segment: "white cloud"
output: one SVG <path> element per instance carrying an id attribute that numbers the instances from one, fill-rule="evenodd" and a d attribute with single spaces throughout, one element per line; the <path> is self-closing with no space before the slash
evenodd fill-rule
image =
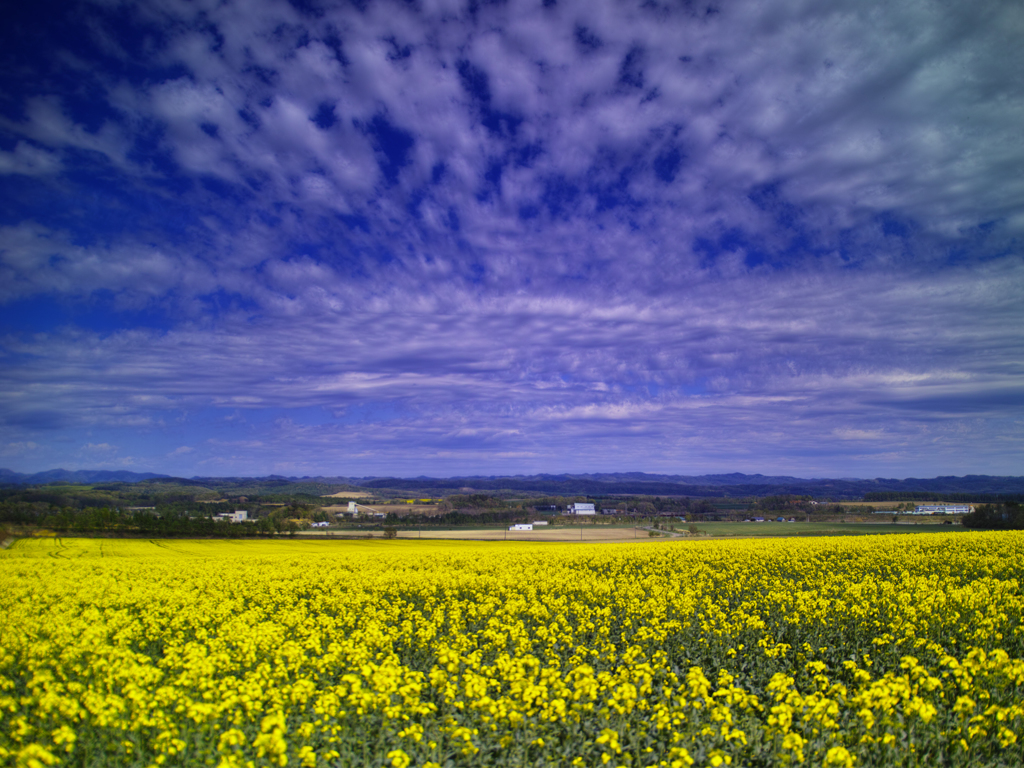
<path id="1" fill-rule="evenodd" d="M 130 170 L 132 165 L 127 159 L 128 142 L 122 131 L 115 125 L 109 122 L 105 123 L 96 131 L 90 131 L 76 123 L 65 114 L 59 98 L 50 96 L 38 96 L 30 99 L 25 106 L 26 119 L 23 123 L 0 116 L 0 127 L 19 135 L 25 136 L 38 144 L 55 148 L 67 147 L 99 153 L 116 166 L 123 170 Z M 36 151 L 33 155 L 37 163 L 42 158 Z"/>
<path id="2" fill-rule="evenodd" d="M 57 173 L 63 168 L 57 153 L 41 149 L 25 141 L 18 141 L 11 152 L 0 151 L 0 174 L 17 174 L 31 176 L 51 175 Z"/>
<path id="3" fill-rule="evenodd" d="M 10 442 L 0 448 L 0 456 L 6 457 L 20 457 L 31 454 L 38 451 L 42 446 L 32 441 L 20 441 L 18 442 Z"/>
<path id="4" fill-rule="evenodd" d="M 147 244 L 122 242 L 113 247 L 98 245 L 85 246 L 76 244 L 70 232 L 52 230 L 34 223 L 25 223 L 14 226 L 0 227 L 0 274 L 4 277 L 0 291 L 0 301 L 45 293 L 85 296 L 103 289 L 117 291 L 119 305 L 130 306 L 184 286 L 203 292 L 210 290 L 208 267 L 190 258 L 166 253 L 160 248 Z"/>
<path id="5" fill-rule="evenodd" d="M 31 425 L 34 413 L 55 408 L 82 425 L 114 427 L 131 419 L 170 422 L 170 411 L 243 408 L 250 416 L 237 422 L 240 429 L 258 429 L 258 413 L 314 409 L 316 426 L 274 426 L 283 441 L 242 439 L 236 450 L 271 452 L 277 446 L 342 438 L 393 456 L 397 444 L 415 452 L 454 441 L 479 448 L 497 441 L 505 451 L 553 450 L 552 445 L 593 445 L 579 454 L 597 456 L 609 441 L 627 453 L 656 451 L 665 457 L 691 455 L 702 445 L 713 451 L 741 450 L 744 443 L 798 451 L 840 440 L 909 444 L 922 435 L 950 435 L 967 423 L 974 438 L 994 442 L 1011 436 L 1006 416 L 1024 396 L 1019 385 L 1020 340 L 1014 341 L 1002 313 L 1015 311 L 1014 289 L 1024 265 L 1013 259 L 991 264 L 987 275 L 971 272 L 976 290 L 957 293 L 961 273 L 943 273 L 909 283 L 896 277 L 881 291 L 871 273 L 834 285 L 828 271 L 797 277 L 742 277 L 672 294 L 672 299 L 590 306 L 588 302 L 530 297 L 493 302 L 462 293 L 448 307 L 441 299 L 396 293 L 373 308 L 298 315 L 257 323 L 225 320 L 215 328 L 125 332 L 105 337 L 66 333 L 10 344 L 12 354 L 32 353 L 34 361 L 4 372 L 4 389 L 19 398 L 7 398 L 3 409 Z M 311 263 L 287 266 L 300 283 Z M 331 287 L 316 269 L 308 274 Z M 1000 338 L 993 346 L 978 340 Z"/>
<path id="6" fill-rule="evenodd" d="M 88 443 L 82 447 L 81 452 L 85 454 L 99 455 L 103 455 L 117 452 L 118 448 L 107 443 Z"/>
<path id="7" fill-rule="evenodd" d="M 846 440 L 865 440 L 878 441 L 884 439 L 885 433 L 881 430 L 873 430 L 853 429 L 837 428 L 832 430 L 832 434 L 841 439 Z"/>

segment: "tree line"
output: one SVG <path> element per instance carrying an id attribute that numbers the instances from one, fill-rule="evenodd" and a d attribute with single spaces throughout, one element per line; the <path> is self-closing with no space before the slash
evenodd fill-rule
<path id="1" fill-rule="evenodd" d="M 206 514 L 199 515 L 173 506 L 162 506 L 157 510 L 131 510 L 108 506 L 79 508 L 67 506 L 61 507 L 38 501 L 5 501 L 0 504 L 0 524 L 32 526 L 63 533 L 143 534 L 158 536 L 186 536 L 235 538 L 292 532 L 300 529 L 294 519 L 305 516 L 326 519 L 326 514 L 296 505 L 276 508 L 268 513 L 240 523 L 230 523 L 217 520 Z"/>
<path id="2" fill-rule="evenodd" d="M 1008 493 L 1003 494 L 950 492 L 952 493 L 916 491 L 898 492 L 894 491 L 880 491 L 864 493 L 864 501 L 902 501 L 956 503 L 990 503 L 999 504 L 1013 501 L 1018 502 L 1024 502 L 1024 494 Z"/>
<path id="3" fill-rule="evenodd" d="M 1024 529 L 1024 507 L 1020 503 L 1011 501 L 1005 503 L 978 505 L 973 512 L 963 516 L 962 523 L 965 527 L 978 530 L 1019 530 Z"/>

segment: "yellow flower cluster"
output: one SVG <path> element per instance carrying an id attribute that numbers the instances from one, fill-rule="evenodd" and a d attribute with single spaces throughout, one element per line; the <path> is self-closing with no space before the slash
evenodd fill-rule
<path id="1" fill-rule="evenodd" d="M 434 542 L 22 540 L 0 555 L 0 765 L 275 766 L 611 766 L 972 766 L 1021 764 L 1024 723 L 1024 534 L 1010 532 L 760 541 L 683 542 L 654 545 L 558 545 Z"/>

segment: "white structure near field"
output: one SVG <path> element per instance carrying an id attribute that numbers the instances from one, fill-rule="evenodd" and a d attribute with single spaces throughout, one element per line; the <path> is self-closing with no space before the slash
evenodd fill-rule
<path id="1" fill-rule="evenodd" d="M 377 510 L 371 507 L 366 506 L 353 501 L 348 501 L 348 513 L 336 513 L 336 516 L 340 516 L 344 514 L 354 515 L 363 514 L 367 514 L 373 517 L 386 517 L 386 513 Z"/>
<path id="2" fill-rule="evenodd" d="M 508 530 L 511 531 L 533 531 L 533 524 L 515 524 L 510 526 Z"/>
<path id="3" fill-rule="evenodd" d="M 220 513 L 214 516 L 214 520 L 224 522 L 238 523 L 247 520 L 247 510 L 235 510 L 237 511 Z"/>
<path id="4" fill-rule="evenodd" d="M 567 510 L 567 514 L 574 515 L 596 515 L 595 505 L 592 503 L 573 503 L 568 506 Z"/>
<path id="5" fill-rule="evenodd" d="M 967 514 L 974 511 L 972 506 L 968 505 L 938 504 L 933 505 L 917 505 L 913 514 L 918 515 L 953 514 Z"/>

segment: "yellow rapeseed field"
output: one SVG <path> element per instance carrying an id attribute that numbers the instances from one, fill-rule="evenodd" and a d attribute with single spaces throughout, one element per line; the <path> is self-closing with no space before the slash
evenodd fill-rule
<path id="1" fill-rule="evenodd" d="M 657 545 L 557 545 L 433 542 L 22 540 L 0 555 L 0 764 L 24 766 L 476 766 L 1021 766 L 1024 723 L 1023 533 L 962 533 L 797 540 L 680 542 Z"/>

